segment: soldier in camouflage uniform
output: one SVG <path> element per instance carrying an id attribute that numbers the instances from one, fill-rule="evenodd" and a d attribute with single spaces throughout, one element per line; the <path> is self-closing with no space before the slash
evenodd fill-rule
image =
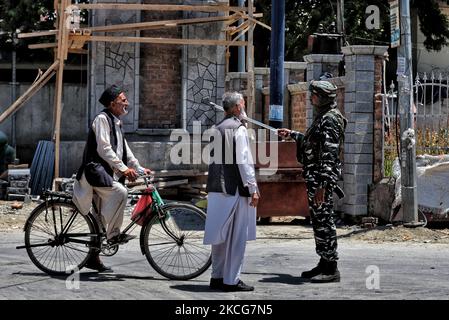
<path id="1" fill-rule="evenodd" d="M 337 267 L 338 256 L 337 251 L 337 245 L 336 228 L 333 215 L 333 192 L 337 190 L 341 191 L 337 183 L 341 175 L 341 164 L 339 156 L 344 139 L 344 133 L 347 121 L 337 108 L 336 99 L 337 87 L 328 81 L 312 81 L 309 88 L 311 92 L 311 103 L 315 108 L 316 116 L 311 126 L 305 134 L 287 129 L 278 129 L 279 136 L 293 138 L 297 143 L 297 160 L 303 164 L 303 175 L 306 182 L 310 213 L 316 245 L 316 252 L 321 258 L 317 266 L 311 270 L 302 273 L 300 277 L 309 279 L 313 282 L 340 282 L 340 274 Z"/>

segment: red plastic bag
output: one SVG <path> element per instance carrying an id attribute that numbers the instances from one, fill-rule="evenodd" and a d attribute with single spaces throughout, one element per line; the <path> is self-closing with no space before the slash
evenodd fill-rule
<path id="1" fill-rule="evenodd" d="M 152 202 L 153 202 L 151 194 L 153 190 L 151 187 L 145 190 L 143 195 L 141 195 L 131 215 L 131 220 L 135 221 L 138 225 L 142 226 L 146 219 L 150 217 L 152 213 L 151 209 L 150 207 Z M 146 211 L 144 214 L 140 215 L 140 213 L 144 211 L 145 209 Z"/>

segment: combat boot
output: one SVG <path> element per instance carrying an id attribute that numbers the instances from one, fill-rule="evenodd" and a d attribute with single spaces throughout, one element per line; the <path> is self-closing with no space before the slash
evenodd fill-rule
<path id="1" fill-rule="evenodd" d="M 311 282 L 316 283 L 338 282 L 340 282 L 340 273 L 337 267 L 337 261 L 325 261 L 322 268 L 323 268 L 321 273 L 311 278 Z"/>
<path id="2" fill-rule="evenodd" d="M 310 279 L 322 273 L 323 264 L 326 262 L 322 257 L 317 265 L 317 266 L 312 269 L 308 271 L 305 271 L 301 273 L 301 278 Z"/>

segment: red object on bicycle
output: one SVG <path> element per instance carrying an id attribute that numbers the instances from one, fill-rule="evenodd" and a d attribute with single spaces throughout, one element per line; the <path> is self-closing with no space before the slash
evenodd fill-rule
<path id="1" fill-rule="evenodd" d="M 150 217 L 152 213 L 151 209 L 150 208 L 151 203 L 153 202 L 151 194 L 153 190 L 151 187 L 146 189 L 140 197 L 131 215 L 131 220 L 135 221 L 138 225 L 142 226 L 146 219 Z M 146 211 L 144 214 L 140 215 L 144 210 Z"/>

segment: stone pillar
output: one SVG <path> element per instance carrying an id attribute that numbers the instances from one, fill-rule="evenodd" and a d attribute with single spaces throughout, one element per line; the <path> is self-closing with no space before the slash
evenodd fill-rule
<path id="1" fill-rule="evenodd" d="M 374 132 L 375 123 L 374 119 L 375 111 L 375 96 L 380 87 L 377 83 L 381 78 L 377 73 L 381 72 L 381 68 L 376 68 L 376 59 L 383 57 L 388 48 L 384 46 L 359 46 L 342 47 L 345 57 L 346 74 L 345 97 L 345 112 L 348 123 L 346 130 L 343 177 L 345 194 L 343 210 L 348 215 L 366 215 L 368 211 L 368 185 L 373 183 L 375 157 Z"/>
<path id="2" fill-rule="evenodd" d="M 126 132 L 134 131 L 138 128 L 140 82 L 139 84 L 140 68 L 140 47 L 139 43 L 122 43 L 100 42 L 90 42 L 89 69 L 89 102 L 90 116 L 89 123 L 97 113 L 101 111 L 104 107 L 97 101 L 104 90 L 110 85 L 115 84 L 122 86 L 126 91 L 127 97 L 131 106 L 129 114 L 123 118 L 124 128 Z M 140 11 L 100 10 L 91 10 L 90 24 L 93 26 L 102 26 L 114 24 L 119 24 L 140 22 Z M 138 36 L 140 32 L 113 33 L 114 36 Z M 92 3 L 114 2 L 121 3 L 124 1 L 98 0 Z M 128 1 L 128 3 L 141 3 L 140 0 Z"/>
<path id="3" fill-rule="evenodd" d="M 312 80 L 319 80 L 321 75 L 326 72 L 331 73 L 334 77 L 338 77 L 338 68 L 339 64 L 343 57 L 343 55 L 337 54 L 338 55 L 330 54 L 312 54 L 302 57 L 307 64 L 307 76 L 306 81 L 309 82 Z M 310 103 L 310 93 L 307 93 L 307 97 L 306 99 L 307 105 L 306 109 L 307 127 L 311 126 L 313 119 L 313 108 Z"/>

